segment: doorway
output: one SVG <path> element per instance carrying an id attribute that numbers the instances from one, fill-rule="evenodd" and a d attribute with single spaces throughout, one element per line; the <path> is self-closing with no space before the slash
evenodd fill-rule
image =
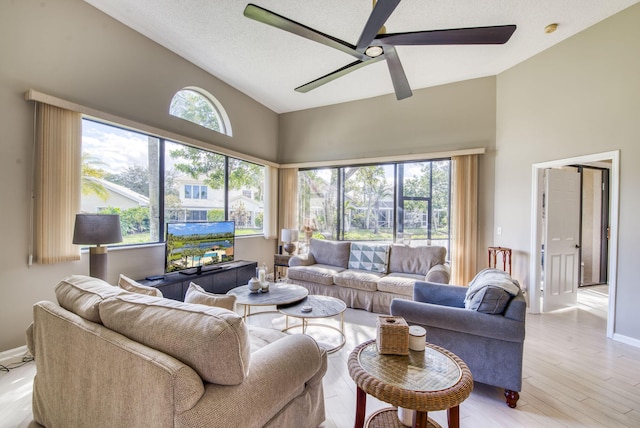
<path id="1" fill-rule="evenodd" d="M 608 256 L 605 261 L 609 287 L 609 297 L 607 321 L 607 337 L 613 338 L 615 319 L 616 277 L 617 267 L 617 241 L 619 198 L 619 151 L 609 152 L 541 163 L 533 165 L 532 174 L 532 206 L 531 229 L 531 255 L 529 272 L 532 286 L 529 287 L 530 296 L 529 309 L 531 313 L 540 313 L 541 306 L 542 268 L 542 238 L 544 203 L 542 192 L 544 185 L 544 173 L 545 169 L 564 167 L 574 165 L 590 165 L 605 162 L 610 165 L 609 184 L 610 207 L 608 211 L 610 215 Z"/>
<path id="2" fill-rule="evenodd" d="M 608 273 L 609 201 L 609 168 L 590 165 L 578 165 L 577 169 L 581 176 L 580 255 L 581 269 L 579 287 L 604 285 L 608 283 Z"/>

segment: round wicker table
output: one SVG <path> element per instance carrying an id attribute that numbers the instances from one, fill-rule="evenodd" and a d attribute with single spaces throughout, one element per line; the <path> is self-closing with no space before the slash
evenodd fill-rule
<path id="1" fill-rule="evenodd" d="M 449 428 L 459 428 L 459 404 L 469 396 L 473 388 L 473 378 L 467 365 L 457 356 L 441 347 L 427 343 L 424 352 L 409 351 L 409 356 L 387 355 L 379 354 L 375 340 L 371 340 L 356 347 L 349 356 L 348 363 L 349 373 L 357 385 L 357 402 L 355 428 L 364 427 L 364 417 L 367 393 L 394 406 L 417 410 L 413 425 L 419 428 L 440 426 L 428 417 L 428 411 L 447 410 Z M 377 412 L 370 416 L 366 423 L 366 427 L 403 427 L 396 414 L 396 408 L 389 408 Z"/>

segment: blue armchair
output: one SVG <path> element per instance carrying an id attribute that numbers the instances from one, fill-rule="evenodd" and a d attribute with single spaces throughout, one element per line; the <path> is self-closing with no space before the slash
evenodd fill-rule
<path id="1" fill-rule="evenodd" d="M 391 315 L 403 317 L 409 325 L 419 325 L 427 329 L 427 341 L 449 350 L 461 358 L 470 368 L 475 381 L 498 387 L 503 388 L 507 405 L 512 408 L 516 407 L 522 384 L 523 345 L 525 337 L 526 302 L 521 291 L 509 300 L 503 313 L 494 315 L 465 308 L 464 303 L 467 287 L 426 282 L 415 282 L 413 301 L 398 299 L 393 300 L 390 309 Z"/>

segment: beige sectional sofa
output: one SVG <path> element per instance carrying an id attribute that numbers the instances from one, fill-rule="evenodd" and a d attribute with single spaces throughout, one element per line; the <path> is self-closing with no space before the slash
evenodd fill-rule
<path id="1" fill-rule="evenodd" d="M 349 307 L 367 310 L 378 313 L 389 314 L 391 301 L 396 298 L 412 299 L 414 282 L 425 281 L 448 284 L 450 276 L 450 270 L 445 260 L 446 248 L 438 246 L 424 246 L 416 247 L 394 244 L 374 244 L 344 241 L 335 241 L 311 239 L 308 254 L 294 256 L 289 261 L 288 282 L 304 286 L 309 290 L 310 294 L 329 295 L 343 300 Z"/>
<path id="2" fill-rule="evenodd" d="M 113 426 L 120 427 L 316 427 L 325 419 L 322 379 L 326 371 L 327 357 L 312 338 L 302 334 L 288 335 L 276 330 L 247 326 L 239 315 L 226 309 L 133 293 L 90 277 L 72 276 L 60 282 L 55 289 L 58 304 L 44 300 L 34 305 L 34 320 L 27 332 L 27 344 L 35 359 L 37 372 L 33 388 L 33 412 L 35 421 L 47 427 Z"/>

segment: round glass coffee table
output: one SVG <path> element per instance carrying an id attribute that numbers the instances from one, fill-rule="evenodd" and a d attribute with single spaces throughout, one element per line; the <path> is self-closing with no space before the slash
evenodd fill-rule
<path id="1" fill-rule="evenodd" d="M 330 329 L 339 333 L 339 340 L 337 345 L 329 344 L 323 340 L 317 339 L 318 344 L 329 353 L 335 352 L 342 348 L 345 343 L 344 326 L 344 313 L 347 306 L 343 301 L 333 297 L 317 295 L 310 295 L 302 300 L 291 304 L 278 305 L 277 310 L 282 314 L 286 315 L 286 327 L 282 331 L 287 331 L 294 328 L 301 327 L 303 334 L 308 334 L 307 330 L 309 326 Z M 329 318 L 340 315 L 339 327 L 337 327 L 327 324 L 309 322 L 309 320 L 324 318 Z M 293 317 L 301 319 L 301 324 L 289 326 L 289 317 Z"/>
<path id="2" fill-rule="evenodd" d="M 473 388 L 473 378 L 467 365 L 457 356 L 441 347 L 427 343 L 424 351 L 410 351 L 408 356 L 387 355 L 379 354 L 375 340 L 371 340 L 356 347 L 349 356 L 348 363 L 349 373 L 357 386 L 356 428 L 364 426 L 364 415 L 366 407 L 366 395 L 369 394 L 383 401 L 402 408 L 416 410 L 413 427 L 421 428 L 441 427 L 428 417 L 428 411 L 447 410 L 449 428 L 459 428 L 459 406 L 470 394 Z M 396 407 L 381 410 L 371 415 L 366 422 L 366 427 L 403 427 L 398 418 Z"/>
<path id="3" fill-rule="evenodd" d="M 248 285 L 245 285 L 231 289 L 226 293 L 237 297 L 235 302 L 244 306 L 244 312 L 243 316 L 245 320 L 251 315 L 251 306 L 274 306 L 298 302 L 308 296 L 308 290 L 302 286 L 280 282 L 276 283 L 269 283 L 269 292 L 263 292 L 252 293 Z M 266 312 L 257 312 L 261 314 Z"/>

